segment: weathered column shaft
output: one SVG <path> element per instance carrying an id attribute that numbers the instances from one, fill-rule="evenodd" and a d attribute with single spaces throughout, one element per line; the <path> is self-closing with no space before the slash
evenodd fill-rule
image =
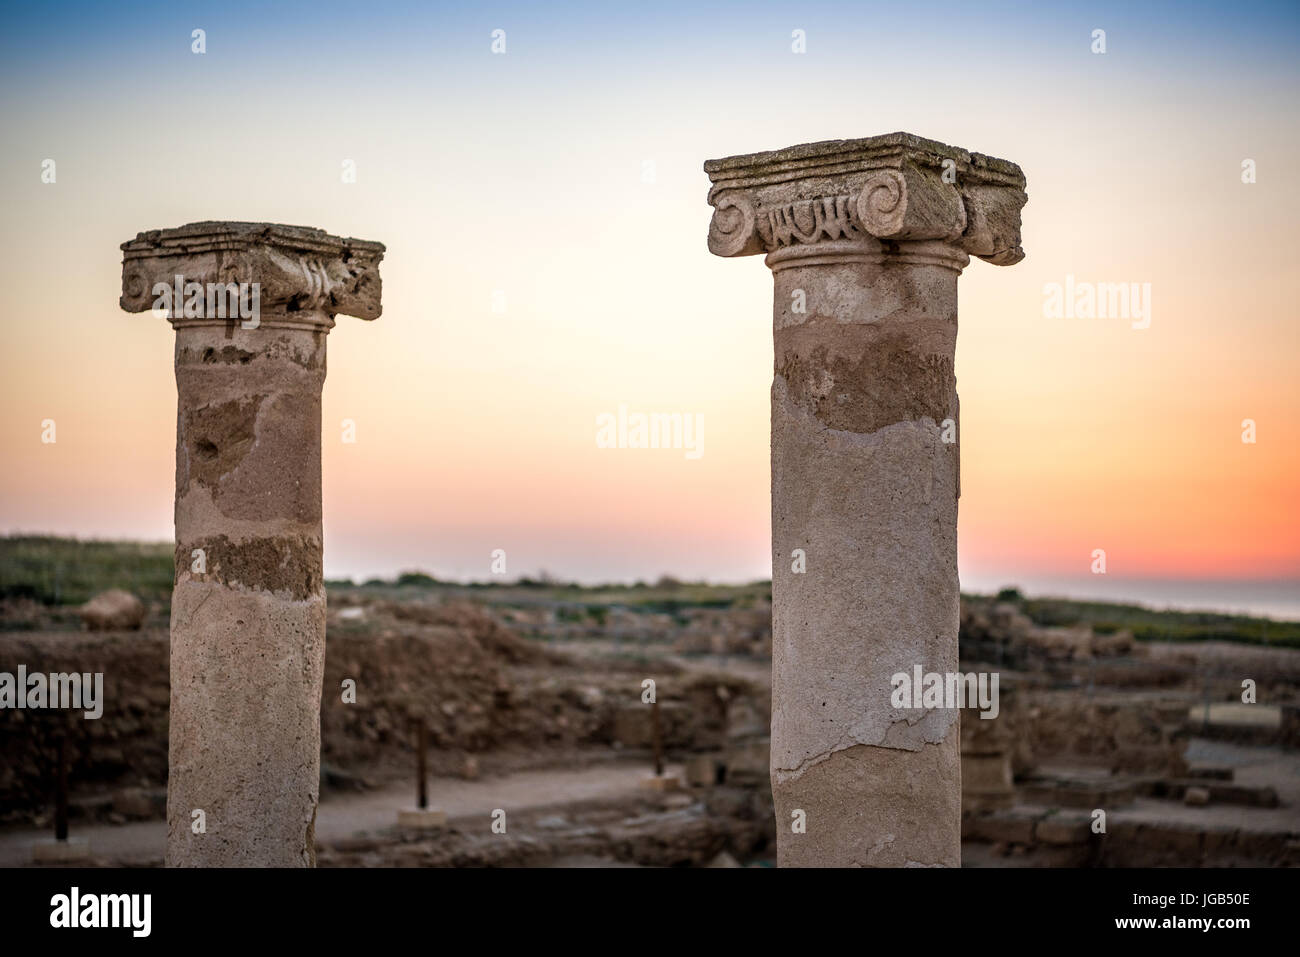
<path id="1" fill-rule="evenodd" d="M 954 370 L 958 275 L 973 253 L 1003 264 L 1019 260 L 1018 211 L 1024 200 L 1023 177 L 1014 165 L 901 134 L 864 140 L 824 143 L 706 163 L 712 181 L 710 247 L 719 256 L 764 253 L 774 276 L 775 373 L 772 389 L 773 683 L 772 768 L 780 865 L 959 865 L 960 857 L 959 711 L 955 708 L 900 709 L 891 704 L 893 674 L 956 673 L 959 602 L 956 543 L 958 482 L 957 405 Z"/>
<path id="2" fill-rule="evenodd" d="M 174 282 L 185 302 L 171 306 L 170 319 L 176 329 L 175 368 L 178 396 L 175 518 L 176 576 L 171 615 L 171 687 L 167 864 L 175 866 L 300 866 L 314 864 L 314 825 L 319 785 L 319 715 L 325 644 L 321 493 L 321 394 L 326 372 L 326 336 L 340 310 L 372 318 L 379 313 L 378 263 L 383 247 L 300 228 L 209 222 L 145 235 L 125 245 L 123 308 L 149 308 L 149 296 Z M 223 319 L 182 291 L 193 281 L 202 292 L 210 282 L 258 284 L 257 315 L 242 319 L 230 308 Z"/>
<path id="3" fill-rule="evenodd" d="M 178 325 L 175 350 L 178 404 L 175 524 L 177 575 L 172 607 L 169 824 L 169 861 L 196 864 L 305 864 L 314 861 L 313 827 L 318 796 L 320 695 L 324 664 L 325 606 L 322 567 L 320 408 L 326 356 L 325 330 L 273 328 L 239 329 L 228 340 L 220 327 Z M 206 810 L 206 833 L 193 834 L 190 817 L 194 808 Z M 214 836 L 242 831 L 241 851 Z M 205 556 L 206 573 L 192 573 L 196 549 Z"/>
<path id="4" fill-rule="evenodd" d="M 960 783 L 957 719 L 953 712 L 928 712 L 914 725 L 889 713 L 890 676 L 897 672 L 956 672 L 958 619 L 956 446 L 942 442 L 940 422 L 957 419 L 954 368 L 957 272 L 941 266 L 857 263 L 780 268 L 776 273 L 776 370 L 772 389 L 773 679 L 773 782 L 779 820 L 790 822 L 795 808 L 807 812 L 809 832 L 779 843 L 783 866 L 805 863 L 902 865 L 913 862 L 955 864 L 959 861 Z M 804 289 L 809 303 L 841 304 L 841 310 L 798 317 L 789 315 L 793 289 Z M 790 574 L 794 548 L 806 550 L 807 572 Z"/>

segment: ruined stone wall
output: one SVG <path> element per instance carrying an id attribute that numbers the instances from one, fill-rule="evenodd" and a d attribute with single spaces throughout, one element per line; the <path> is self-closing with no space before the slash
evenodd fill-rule
<path id="1" fill-rule="evenodd" d="M 642 670 L 583 670 L 569 660 L 513 633 L 477 606 L 379 602 L 363 610 L 364 618 L 345 617 L 346 604 L 331 610 L 320 708 L 321 756 L 327 781 L 336 775 L 382 781 L 411 774 L 412 716 L 425 721 L 430 733 L 430 761 L 435 774 L 459 773 L 466 754 L 618 747 L 633 751 L 649 747 L 648 709 L 640 702 Z M 162 788 L 168 781 L 169 635 L 157 627 L 134 633 L 89 634 L 82 632 L 0 633 L 0 670 L 103 671 L 105 710 L 100 720 L 67 720 L 46 712 L 11 711 L 0 727 L 0 820 L 29 817 L 49 806 L 53 754 L 65 726 L 72 732 L 70 784 L 75 799 L 131 788 Z M 657 680 L 666 748 L 681 752 L 721 749 L 742 711 L 749 727 L 764 731 L 768 720 L 766 694 L 734 676 L 661 674 Z M 343 703 L 343 681 L 355 681 L 356 704 Z"/>

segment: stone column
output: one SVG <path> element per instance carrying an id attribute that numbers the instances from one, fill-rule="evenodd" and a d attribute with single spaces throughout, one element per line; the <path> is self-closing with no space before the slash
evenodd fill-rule
<path id="1" fill-rule="evenodd" d="M 380 314 L 380 244 L 331 236 L 319 230 L 268 224 L 207 222 L 144 233 L 124 244 L 122 308 L 132 313 L 167 307 L 176 332 L 175 367 L 178 395 L 175 515 L 176 567 L 171 616 L 171 682 L 167 865 L 172 866 L 313 866 L 314 832 L 319 784 L 320 706 L 325 644 L 325 594 L 322 571 L 321 453 L 321 391 L 326 372 L 326 336 L 339 312 L 371 320 Z"/>
<path id="2" fill-rule="evenodd" d="M 958 866 L 960 862 L 959 708 L 894 708 L 892 675 L 956 672 L 959 593 L 956 559 L 959 419 L 954 373 L 958 275 L 973 255 L 1003 266 L 1020 261 L 1019 213 L 1026 200 L 1023 172 L 1012 163 L 897 132 L 867 139 L 825 142 L 711 161 L 709 250 L 721 257 L 764 254 L 774 276 L 775 372 L 772 393 L 773 680 L 771 775 L 776 811 L 780 866 Z"/>

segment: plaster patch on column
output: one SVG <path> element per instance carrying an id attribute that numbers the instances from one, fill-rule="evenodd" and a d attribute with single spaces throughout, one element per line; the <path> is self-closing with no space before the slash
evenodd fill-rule
<path id="1" fill-rule="evenodd" d="M 774 375 L 772 387 L 774 410 L 797 422 L 797 427 L 819 435 L 825 448 L 836 450 L 855 448 L 866 450 L 882 449 L 902 436 L 924 439 L 931 437 L 941 451 L 945 446 L 941 439 L 939 421 L 926 416 L 887 423 L 874 430 L 866 432 L 836 428 L 826 423 L 792 398 L 788 381 L 779 373 Z"/>
<path id="2" fill-rule="evenodd" d="M 289 519 L 308 527 L 321 521 L 319 431 L 320 427 L 319 376 L 308 388 L 276 389 L 259 372 L 236 365 L 228 368 L 268 391 L 182 410 L 177 427 L 184 457 L 178 457 L 178 488 L 182 497 L 197 489 L 207 489 L 221 517 L 212 527 L 227 532 L 226 521 L 260 522 Z M 203 393 L 188 380 L 181 397 Z M 268 537 L 264 526 L 254 534 Z"/>
<path id="3" fill-rule="evenodd" d="M 183 409 L 180 416 L 187 456 L 188 473 L 184 478 L 212 488 L 217 487 L 223 477 L 236 469 L 256 443 L 258 417 L 265 395 L 252 395 L 245 399 L 205 405 L 194 409 Z"/>
<path id="4" fill-rule="evenodd" d="M 249 591 L 264 591 L 280 597 L 303 599 L 322 593 L 323 587 L 322 547 L 318 536 L 301 534 L 272 537 L 256 537 L 235 541 L 223 534 L 176 544 L 177 584 L 183 576 L 189 577 L 190 555 L 194 549 L 202 549 L 206 556 L 207 568 L 205 580 L 235 588 L 242 586 Z"/>
<path id="5" fill-rule="evenodd" d="M 937 423 L 950 416 L 955 377 L 950 355 L 920 350 L 913 334 L 903 331 L 878 335 L 866 348 L 854 355 L 832 355 L 827 344 L 817 343 L 804 356 L 791 347 L 808 344 L 786 339 L 778 357 L 776 373 L 786 382 L 788 399 L 806 408 L 828 428 L 869 434 L 897 422 L 928 419 Z"/>

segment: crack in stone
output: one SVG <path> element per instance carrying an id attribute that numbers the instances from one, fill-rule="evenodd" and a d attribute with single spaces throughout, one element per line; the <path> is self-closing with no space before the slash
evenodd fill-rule
<path id="1" fill-rule="evenodd" d="M 895 842 L 895 835 L 891 833 L 883 838 L 867 850 L 865 860 L 869 863 L 873 854 L 885 847 Z"/>
<path id="2" fill-rule="evenodd" d="M 778 767 L 774 763 L 771 770 L 778 784 L 786 784 L 797 780 L 814 767 L 832 758 L 835 754 L 858 747 L 878 748 L 913 753 L 923 750 L 925 746 L 941 746 L 946 739 L 952 724 L 956 719 L 955 713 L 944 729 L 941 736 L 936 740 L 923 739 L 920 743 L 922 747 L 908 747 L 897 744 L 886 743 L 893 728 L 903 725 L 911 727 L 923 721 L 931 715 L 944 713 L 944 709 L 930 709 L 914 722 L 904 719 L 892 722 L 887 728 L 881 741 L 873 742 L 854 740 L 845 743 L 843 736 L 832 748 L 806 758 L 793 768 Z"/>

